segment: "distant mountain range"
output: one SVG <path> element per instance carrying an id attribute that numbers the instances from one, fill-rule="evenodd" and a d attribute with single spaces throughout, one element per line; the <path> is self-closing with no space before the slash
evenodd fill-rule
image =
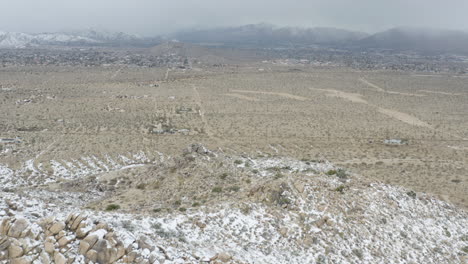
<path id="1" fill-rule="evenodd" d="M 366 33 L 333 28 L 314 28 L 278 27 L 267 24 L 256 24 L 236 27 L 228 27 L 199 30 L 186 30 L 168 36 L 151 38 L 119 33 L 91 30 L 57 33 L 30 34 L 10 32 L 0 32 L 0 48 L 16 48 L 37 47 L 50 45 L 69 46 L 127 46 L 150 47 L 163 43 L 169 39 L 187 43 L 229 47 L 260 47 L 321 46 L 345 49 L 408 51 L 438 53 L 451 53 L 468 54 L 468 33 L 461 31 L 412 28 L 396 28 L 370 35 Z"/>
<path id="2" fill-rule="evenodd" d="M 153 38 L 145 38 L 120 32 L 97 31 L 92 29 L 88 30 L 54 33 L 47 33 L 31 34 L 15 32 L 4 32 L 0 31 L 0 48 L 21 48 L 47 46 L 127 46 L 152 46 L 160 43 L 161 39 L 157 37 Z"/>
<path id="3" fill-rule="evenodd" d="M 180 32 L 172 36 L 176 39 L 183 42 L 196 43 L 232 45 L 281 46 L 290 45 L 315 45 L 336 47 L 346 49 L 375 49 L 399 51 L 434 52 L 443 52 L 468 54 L 468 33 L 462 31 L 416 28 L 395 28 L 370 35 L 366 33 L 345 30 L 333 28 L 308 28 L 286 27 L 277 27 L 266 24 L 259 24 L 236 27 L 217 28 L 206 30 L 196 30 Z"/>
<path id="4" fill-rule="evenodd" d="M 267 24 L 255 24 L 236 27 L 219 28 L 204 30 L 197 30 L 185 31 L 174 34 L 172 37 L 182 42 L 199 43 L 218 43 L 236 45 L 240 45 L 244 44 L 251 45 L 262 45 L 266 46 L 271 45 L 310 44 L 320 45 L 335 44 L 345 44 L 353 42 L 368 36 L 369 35 L 365 33 L 332 28 L 309 28 L 287 27 L 277 27 Z"/>
<path id="5" fill-rule="evenodd" d="M 437 52 L 446 52 L 468 54 L 468 33 L 463 31 L 445 30 L 426 29 L 416 28 L 395 28 L 372 35 L 362 39 L 354 43 L 354 46 L 365 49 L 386 49 L 400 51 L 411 51 L 428 52 L 432 53 Z"/>

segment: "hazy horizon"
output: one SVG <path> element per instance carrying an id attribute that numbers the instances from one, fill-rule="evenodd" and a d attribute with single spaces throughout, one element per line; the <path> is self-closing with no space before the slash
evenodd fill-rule
<path id="1" fill-rule="evenodd" d="M 370 0 L 351 1 L 345 0 L 326 1 L 322 0 L 296 0 L 286 4 L 279 0 L 267 0 L 222 2 L 211 0 L 178 0 L 170 2 L 145 0 L 102 0 L 98 2 L 89 0 L 75 1 L 45 0 L 41 1 L 25 0 L 10 1 L 0 0 L 0 8 L 5 11 L 0 18 L 0 31 L 10 31 L 31 33 L 54 32 L 89 29 L 104 30 L 149 36 L 161 35 L 189 29 L 202 29 L 251 24 L 267 23 L 282 27 L 286 26 L 307 28 L 316 27 L 330 27 L 372 33 L 396 27 L 432 28 L 468 31 L 468 19 L 464 11 L 468 10 L 468 1 L 454 0 L 449 4 L 433 0 L 417 0 L 411 1 L 397 0 L 390 3 L 380 3 Z"/>

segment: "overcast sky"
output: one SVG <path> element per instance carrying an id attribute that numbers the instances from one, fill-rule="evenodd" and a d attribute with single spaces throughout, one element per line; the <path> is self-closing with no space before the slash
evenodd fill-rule
<path id="1" fill-rule="evenodd" d="M 370 33 L 398 26 L 429 27 L 468 30 L 468 0 L 301 0 L 160 0 L 0 0 L 0 31 L 47 32 L 75 29 L 97 28 L 143 35 L 153 35 L 169 33 L 176 30 L 190 28 L 201 28 L 238 25 L 265 22 L 283 26 L 298 26 L 307 27 L 326 26 L 365 31 Z"/>

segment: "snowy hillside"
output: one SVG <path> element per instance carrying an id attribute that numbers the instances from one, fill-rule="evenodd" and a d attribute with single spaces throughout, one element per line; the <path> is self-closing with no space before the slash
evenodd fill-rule
<path id="1" fill-rule="evenodd" d="M 0 31 L 0 48 L 18 48 L 33 47 L 51 45 L 106 45 L 137 44 L 148 41 L 150 42 L 155 40 L 141 38 L 138 36 L 126 34 L 121 32 L 115 33 L 113 32 L 90 30 L 84 31 L 67 32 L 57 33 L 50 33 L 30 34 L 15 32 L 4 32 Z"/>
<path id="2" fill-rule="evenodd" d="M 29 174 L 0 165 L 0 173 L 11 187 L 0 192 L 0 261 L 9 259 L 24 263 L 97 263 L 437 263 L 466 263 L 468 251 L 468 216 L 466 212 L 430 196 L 379 183 L 370 183 L 325 161 L 301 161 L 285 157 L 253 157 L 228 155 L 220 151 L 212 152 L 201 146 L 193 146 L 178 157 L 168 157 L 161 153 L 156 153 L 160 158 L 150 162 L 145 158 L 150 153 L 120 156 L 120 165 L 139 164 L 148 168 L 146 174 L 141 170 L 125 174 L 127 178 L 106 178 L 108 173 L 115 175 L 115 170 L 137 169 L 142 167 L 115 166 L 105 171 L 80 169 L 79 161 L 56 163 L 48 177 L 49 184 L 62 184 L 62 190 L 43 187 L 28 189 L 14 181 L 21 179 L 37 184 L 35 178 L 41 177 L 41 170 Z M 165 191 L 172 193 L 178 192 L 183 199 L 176 206 L 193 203 L 191 208 L 180 207 L 164 211 L 159 206 L 164 203 L 163 198 L 150 198 L 155 193 Z M 122 188 L 131 188 L 133 183 L 140 183 L 131 193 L 133 201 L 145 196 L 144 206 L 121 207 L 115 192 Z M 159 172 L 166 177 L 175 164 L 184 174 L 188 170 L 200 172 L 199 176 L 192 174 L 184 188 L 174 184 L 174 179 L 158 179 Z M 209 183 L 220 177 L 211 175 L 220 165 L 236 178 L 224 178 L 225 186 L 211 189 Z M 89 167 L 110 168 L 118 159 L 99 160 L 94 158 L 85 158 Z M 216 194 L 203 204 L 196 205 L 200 200 L 190 196 L 193 190 L 198 194 L 203 193 L 203 185 Z M 237 182 L 237 188 L 228 187 L 227 183 L 243 177 L 250 174 L 248 183 Z M 156 179 L 162 186 L 147 191 L 140 180 L 145 180 L 148 186 Z M 107 204 L 106 210 L 91 210 L 93 202 Z M 73 184 L 87 185 L 83 193 Z M 113 188 L 106 187 L 104 182 L 113 182 Z M 147 203 L 152 206 L 150 211 L 145 207 Z"/>

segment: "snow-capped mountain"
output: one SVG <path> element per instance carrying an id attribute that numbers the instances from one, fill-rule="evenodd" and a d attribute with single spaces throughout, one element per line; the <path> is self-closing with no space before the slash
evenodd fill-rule
<path id="1" fill-rule="evenodd" d="M 21 48 L 38 46 L 45 45 L 59 45 L 84 44 L 88 44 L 99 43 L 99 41 L 86 37 L 72 35 L 68 34 L 58 33 L 52 33 L 30 34 L 15 32 L 0 32 L 0 48 Z"/>
<path id="2" fill-rule="evenodd" d="M 0 48 L 19 48 L 34 47 L 52 45 L 64 46 L 73 45 L 94 45 L 117 46 L 129 45 L 130 46 L 153 45 L 159 42 L 157 38 L 145 38 L 120 32 L 97 31 L 97 30 L 90 29 L 90 30 L 66 32 L 30 34 L 17 32 L 4 32 L 0 31 Z"/>
<path id="3" fill-rule="evenodd" d="M 4 32 L 0 31 L 0 48 L 21 48 L 29 45 L 33 41 L 34 37 L 30 35 L 22 33 L 14 32 Z"/>

